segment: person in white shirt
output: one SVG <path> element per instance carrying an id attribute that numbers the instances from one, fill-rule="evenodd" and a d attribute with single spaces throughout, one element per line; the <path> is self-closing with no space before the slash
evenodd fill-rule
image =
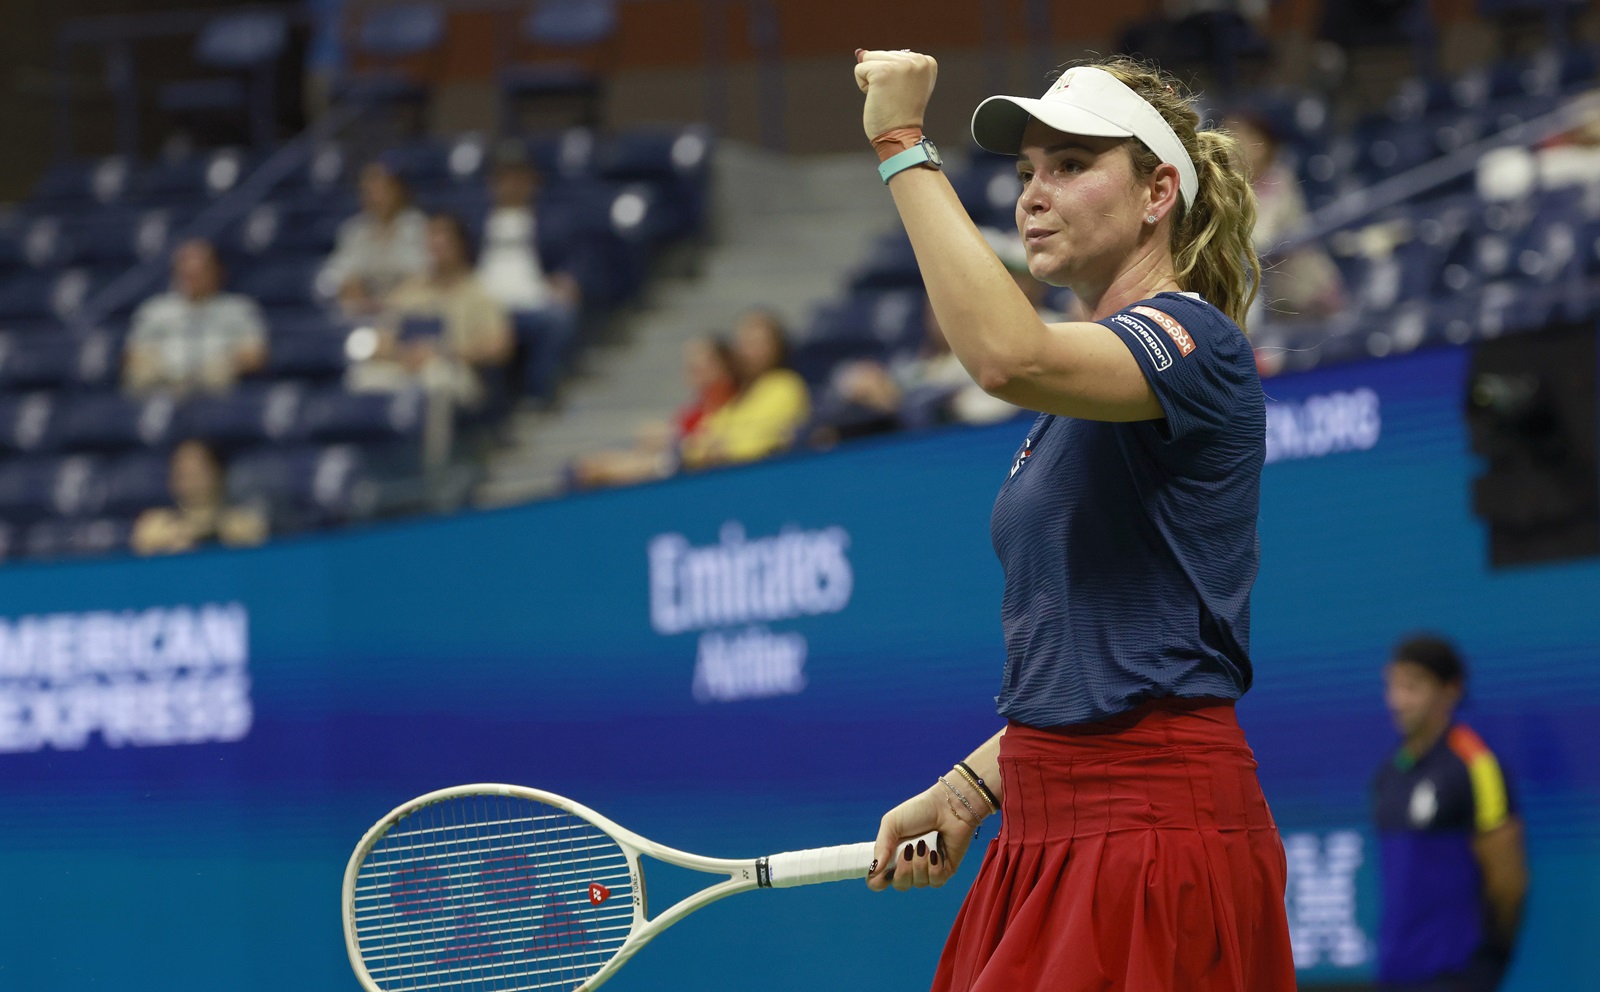
<path id="1" fill-rule="evenodd" d="M 537 220 L 533 204 L 542 180 L 536 169 L 518 154 L 503 155 L 492 175 L 490 185 L 494 205 L 486 220 L 477 272 L 479 280 L 490 296 L 512 312 L 554 308 L 568 311 L 577 303 L 578 287 L 574 280 L 564 273 L 546 274 L 538 253 Z"/>
<path id="2" fill-rule="evenodd" d="M 336 296 L 342 310 L 351 315 L 372 315 L 381 309 L 383 299 L 404 281 L 425 271 L 428 265 L 427 220 L 423 213 L 410 204 L 409 192 L 401 179 L 380 161 L 372 161 L 362 169 L 359 182 L 362 211 L 341 224 L 334 251 L 319 274 L 318 283 L 325 293 Z"/>
<path id="3" fill-rule="evenodd" d="M 263 367 L 267 356 L 267 331 L 257 303 L 244 295 L 223 292 L 224 272 L 214 246 L 204 240 L 192 240 L 179 245 L 172 255 L 172 288 L 145 301 L 135 313 L 124 353 L 123 384 L 128 393 L 141 394 L 164 390 L 179 393 L 201 391 L 222 392 L 232 387 L 240 376 Z"/>

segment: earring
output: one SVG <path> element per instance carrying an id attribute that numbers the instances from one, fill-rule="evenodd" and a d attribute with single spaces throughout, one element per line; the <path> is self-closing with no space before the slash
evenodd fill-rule
<path id="1" fill-rule="evenodd" d="M 1146 219 L 1146 223 L 1152 225 L 1156 223 L 1158 219 L 1155 215 L 1148 215 Z"/>

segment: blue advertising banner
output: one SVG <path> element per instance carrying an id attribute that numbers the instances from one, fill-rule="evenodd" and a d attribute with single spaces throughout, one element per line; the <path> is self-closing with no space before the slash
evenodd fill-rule
<path id="1" fill-rule="evenodd" d="M 78 990 L 351 990 L 337 914 L 338 880 L 361 831 L 402 800 L 449 783 L 507 780 L 572 796 L 648 837 L 698 853 L 730 857 L 871 838 L 880 815 L 997 729 L 1000 573 L 988 540 L 988 510 L 1027 421 L 859 443 L 839 451 L 526 507 L 389 525 L 181 559 L 8 566 L 0 572 L 0 954 L 0 988 Z M 1466 354 L 1448 349 L 1269 381 L 1269 463 L 1263 483 L 1262 569 L 1253 600 L 1256 685 L 1239 708 L 1288 849 L 1296 958 L 1307 985 L 1369 976 L 1378 917 L 1367 783 L 1393 747 L 1378 672 L 1399 635 L 1427 627 L 1457 638 L 1473 666 L 1467 719 L 1502 757 L 1527 820 L 1535 883 L 1511 990 L 1600 987 L 1600 967 L 1584 945 L 1600 928 L 1600 666 L 1600 561 L 1490 572 L 1482 526 L 1470 514 L 1471 457 L 1459 415 Z M 667 933 L 613 979 L 614 989 L 924 989 L 976 859 L 945 890 L 874 895 L 853 884 L 749 894 L 712 906 Z M 664 867 L 650 875 L 652 903 L 663 908 L 701 882 Z"/>

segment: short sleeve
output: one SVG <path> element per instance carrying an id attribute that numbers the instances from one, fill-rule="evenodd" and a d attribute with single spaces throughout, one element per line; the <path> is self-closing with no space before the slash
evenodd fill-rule
<path id="1" fill-rule="evenodd" d="M 1466 767 L 1471 787 L 1474 826 L 1477 833 L 1487 833 L 1504 825 L 1516 813 L 1509 784 L 1496 756 L 1473 731 L 1459 725 L 1452 729 L 1447 739 L 1449 745 Z"/>
<path id="2" fill-rule="evenodd" d="M 1212 306 L 1199 300 L 1177 295 L 1167 295 L 1133 305 L 1099 322 L 1119 335 L 1137 361 L 1165 413 L 1164 437 L 1173 441 L 1222 427 L 1235 413 L 1249 389 L 1260 390 L 1251 349 L 1241 330 Z"/>

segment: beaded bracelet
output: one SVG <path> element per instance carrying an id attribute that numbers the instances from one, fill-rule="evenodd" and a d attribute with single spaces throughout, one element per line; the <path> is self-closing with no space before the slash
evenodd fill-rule
<path id="1" fill-rule="evenodd" d="M 986 785 L 983 779 L 976 774 L 964 761 L 956 762 L 955 767 L 965 775 L 979 791 L 982 796 L 993 812 L 997 813 L 1000 811 L 999 800 Z"/>
<path id="2" fill-rule="evenodd" d="M 973 838 L 977 837 L 981 828 L 982 817 L 977 814 L 963 794 L 957 790 L 941 775 L 939 780 L 961 803 L 973 817 L 974 827 Z"/>

